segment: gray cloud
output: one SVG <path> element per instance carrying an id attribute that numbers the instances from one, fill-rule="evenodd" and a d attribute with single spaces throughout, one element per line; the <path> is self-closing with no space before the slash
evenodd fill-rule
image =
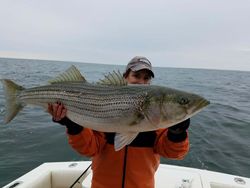
<path id="1" fill-rule="evenodd" d="M 248 24 L 250 16 L 250 2 L 243 0 L 238 1 L 228 0 L 217 1 L 213 0 L 197 1 L 199 0 L 167 1 L 159 0 L 155 1 L 145 0 L 120 2 L 113 0 L 103 2 L 97 1 L 83 1 L 77 0 L 69 2 L 65 0 L 43 1 L 30 1 L 26 0 L 10 1 L 4 0 L 0 8 L 0 21 L 1 25 L 0 36 L 0 56 L 28 58 L 53 59 L 115 64 L 124 64 L 133 56 L 138 54 L 147 56 L 152 60 L 154 65 L 159 66 L 205 68 L 250 70 L 250 56 L 249 52 L 250 46 L 250 25 Z"/>

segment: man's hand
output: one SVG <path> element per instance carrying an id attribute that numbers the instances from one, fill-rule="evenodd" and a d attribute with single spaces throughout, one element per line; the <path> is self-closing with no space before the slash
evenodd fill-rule
<path id="1" fill-rule="evenodd" d="M 57 122 L 61 120 L 66 117 L 66 114 L 67 110 L 62 103 L 55 103 L 53 104 L 48 104 L 48 112 L 52 115 L 53 121 Z"/>
<path id="2" fill-rule="evenodd" d="M 187 130 L 190 124 L 190 119 L 188 119 L 184 121 L 177 124 L 173 126 L 168 128 L 167 136 L 169 140 L 173 141 L 174 142 L 179 142 L 184 141 L 187 137 Z"/>
<path id="3" fill-rule="evenodd" d="M 175 125 L 171 127 L 168 128 L 170 129 L 168 129 L 171 133 L 176 134 L 180 134 L 187 130 L 190 124 L 190 119 L 188 119 Z"/>
<path id="4" fill-rule="evenodd" d="M 63 104 L 61 103 L 55 103 L 53 104 L 48 104 L 48 111 L 52 116 L 52 120 L 57 123 L 58 123 L 67 127 L 67 130 L 68 134 L 73 135 L 79 134 L 83 129 L 83 127 L 72 121 L 66 117 L 67 110 Z"/>

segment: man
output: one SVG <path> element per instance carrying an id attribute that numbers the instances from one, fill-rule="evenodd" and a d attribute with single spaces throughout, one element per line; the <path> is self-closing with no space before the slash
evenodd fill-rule
<path id="1" fill-rule="evenodd" d="M 67 109 L 61 104 L 49 104 L 49 111 L 52 115 L 54 121 L 67 127 L 67 131 L 69 143 L 76 151 L 83 155 L 92 157 L 92 168 L 93 172 L 92 183 L 92 188 L 119 188 L 117 187 L 126 188 L 154 188 L 154 175 L 160 163 L 160 156 L 175 159 L 182 159 L 189 150 L 189 142 L 187 132 L 190 121 L 189 119 L 167 129 L 162 129 L 154 131 L 144 132 L 139 133 L 132 143 L 126 146 L 122 149 L 118 151 L 114 151 L 114 139 L 115 133 L 105 133 L 92 130 L 88 128 L 84 128 L 68 119 L 66 116 Z M 136 56 L 129 62 L 123 75 L 128 84 L 149 84 L 154 75 L 150 61 L 146 57 Z"/>

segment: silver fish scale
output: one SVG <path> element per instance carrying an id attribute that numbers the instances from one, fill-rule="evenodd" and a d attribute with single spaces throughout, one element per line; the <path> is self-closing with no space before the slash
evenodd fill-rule
<path id="1" fill-rule="evenodd" d="M 86 119 L 90 120 L 97 119 L 105 121 L 113 118 L 128 117 L 133 116 L 134 113 L 140 110 L 143 103 L 145 99 L 146 93 L 143 87 L 126 87 L 128 86 L 121 87 L 103 86 L 80 83 L 74 83 L 72 84 L 68 83 L 63 84 L 54 84 L 25 90 L 19 94 L 19 99 L 25 103 L 39 104 L 44 106 L 48 103 L 53 103 L 57 101 L 61 102 L 65 105 L 67 109 L 74 113 L 80 114 L 84 115 Z"/>

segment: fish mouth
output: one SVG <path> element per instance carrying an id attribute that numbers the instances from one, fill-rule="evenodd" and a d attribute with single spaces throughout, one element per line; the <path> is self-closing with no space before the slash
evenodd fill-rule
<path id="1" fill-rule="evenodd" d="M 205 107 L 210 104 L 210 101 L 206 100 L 207 99 L 203 99 L 199 101 L 195 106 L 195 107 L 188 111 L 190 112 L 187 114 L 195 114 L 199 112 Z"/>
<path id="2" fill-rule="evenodd" d="M 205 107 L 210 104 L 210 101 L 209 101 L 205 99 L 204 99 L 200 101 L 197 106 L 197 109 L 201 109 L 201 108 Z"/>

